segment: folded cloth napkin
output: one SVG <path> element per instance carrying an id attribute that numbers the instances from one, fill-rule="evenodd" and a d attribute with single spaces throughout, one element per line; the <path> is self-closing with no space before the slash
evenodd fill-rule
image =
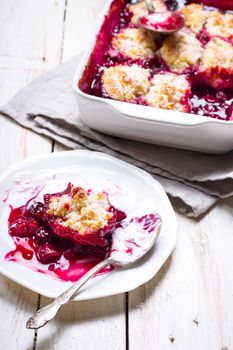
<path id="1" fill-rule="evenodd" d="M 211 155 L 165 147 L 105 135 L 90 129 L 82 122 L 77 104 L 71 84 L 74 73 L 80 57 L 75 57 L 70 61 L 49 72 L 45 73 L 20 91 L 5 105 L 0 108 L 0 113 L 13 119 L 20 124 L 37 132 L 48 136 L 73 149 L 83 148 L 107 153 L 141 168 L 147 171 L 164 186 L 176 210 L 188 216 L 196 217 L 206 212 L 220 197 L 230 197 L 233 193 L 233 151 L 223 155 Z"/>

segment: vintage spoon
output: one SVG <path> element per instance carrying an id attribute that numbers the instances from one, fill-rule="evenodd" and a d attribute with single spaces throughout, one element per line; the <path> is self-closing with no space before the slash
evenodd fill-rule
<path id="1" fill-rule="evenodd" d="M 61 306 L 69 302 L 72 298 L 91 277 L 107 265 L 111 265 L 115 267 L 126 267 L 134 263 L 143 257 L 153 246 L 157 238 L 161 228 L 161 217 L 157 214 L 148 214 L 139 218 L 135 218 L 123 224 L 123 226 L 116 229 L 113 234 L 113 240 L 111 250 L 109 256 L 104 260 L 99 263 L 90 270 L 79 280 L 68 289 L 60 295 L 51 303 L 37 311 L 34 317 L 30 317 L 25 326 L 30 329 L 37 329 L 44 326 L 48 322 L 54 318 Z"/>
<path id="2" fill-rule="evenodd" d="M 184 25 L 184 19 L 182 15 L 180 13 L 176 12 L 168 11 L 160 12 L 156 12 L 153 4 L 153 0 L 145 0 L 145 2 L 148 12 L 148 14 L 141 16 L 138 21 L 138 24 L 142 27 L 148 30 L 161 34 L 166 34 L 166 35 L 174 33 L 180 30 Z"/>

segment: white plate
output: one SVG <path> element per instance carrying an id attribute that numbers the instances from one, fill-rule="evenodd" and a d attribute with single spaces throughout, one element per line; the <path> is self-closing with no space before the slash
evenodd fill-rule
<path id="1" fill-rule="evenodd" d="M 40 196 L 44 193 L 58 191 L 64 189 L 68 181 L 78 185 L 96 190 L 108 190 L 110 200 L 116 207 L 125 211 L 131 217 L 156 211 L 161 215 L 163 222 L 162 229 L 156 245 L 148 255 L 138 263 L 128 269 L 120 269 L 95 277 L 81 290 L 74 300 L 81 300 L 92 299 L 122 293 L 136 288 L 149 280 L 154 276 L 171 253 L 176 243 L 177 229 L 176 217 L 166 194 L 161 185 L 145 172 L 133 166 L 109 156 L 101 153 L 85 151 L 67 151 L 29 158 L 12 166 L 0 179 L 0 230 L 1 234 L 0 243 L 1 247 L 0 254 L 0 272 L 9 278 L 26 287 L 45 296 L 54 298 L 67 288 L 71 283 L 58 280 L 18 263 L 7 261 L 4 257 L 6 253 L 15 248 L 12 238 L 8 235 L 7 220 L 10 211 L 8 203 L 17 206 L 24 204 L 32 195 L 32 187 L 43 182 L 47 183 Z"/>

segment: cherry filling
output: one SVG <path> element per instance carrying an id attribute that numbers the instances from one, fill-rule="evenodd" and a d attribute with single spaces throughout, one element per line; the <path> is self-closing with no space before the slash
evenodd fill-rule
<path id="1" fill-rule="evenodd" d="M 212 89 L 206 87 L 200 88 L 201 87 L 195 88 L 194 86 L 192 93 L 191 101 L 192 105 L 192 112 L 201 115 L 209 116 L 213 118 L 224 120 L 228 121 L 233 120 L 233 94 L 221 91 L 217 92 Z"/>
<path id="2" fill-rule="evenodd" d="M 35 202 L 31 205 L 28 203 L 18 208 L 12 208 L 8 220 L 8 225 L 9 233 L 13 238 L 16 248 L 14 251 L 8 253 L 6 257 L 9 260 L 14 260 L 17 254 L 21 253 L 24 259 L 30 260 L 35 256 L 38 261 L 43 264 L 59 264 L 50 266 L 49 270 L 64 276 L 64 272 L 59 265 L 61 258 L 68 260 L 73 269 L 76 269 L 76 276 L 78 260 L 84 260 L 84 265 L 90 266 L 90 257 L 93 264 L 105 257 L 108 252 L 111 245 L 112 233 L 114 229 L 120 225 L 122 220 L 126 219 L 126 214 L 111 205 L 105 193 L 98 193 L 99 197 L 103 199 L 106 210 L 106 221 L 101 225 L 97 218 L 93 225 L 98 228 L 90 228 L 92 223 L 85 219 L 85 215 L 80 216 L 80 220 L 83 219 L 83 225 L 87 222 L 90 226 L 81 226 L 82 230 L 77 229 L 66 223 L 67 217 L 61 216 L 59 210 L 66 210 L 74 216 L 76 212 L 71 212 L 66 204 L 71 203 L 75 195 L 77 200 L 74 204 L 79 206 L 83 203 L 79 201 L 79 196 L 84 196 L 88 199 L 88 195 L 93 194 L 91 190 L 86 191 L 69 184 L 65 191 L 53 194 L 46 194 L 44 197 L 44 202 Z M 51 203 L 54 199 L 58 206 L 58 216 L 51 212 Z M 92 208 L 96 209 L 96 203 L 91 203 L 92 206 L 88 213 L 95 214 Z M 62 203 L 63 208 L 58 200 L 67 198 L 67 203 Z M 88 207 L 88 202 L 83 202 L 84 209 Z"/>
<path id="3" fill-rule="evenodd" d="M 205 5 L 218 8 L 224 10 L 233 10 L 233 2 L 230 0 L 202 0 L 202 3 Z M 193 2 L 199 2 L 194 0 Z"/>
<path id="4" fill-rule="evenodd" d="M 134 28 L 137 26 L 131 22 L 132 14 L 128 7 L 137 1 L 131 0 L 113 0 L 109 13 L 106 17 L 99 34 L 98 33 L 96 44 L 82 77 L 79 82 L 79 87 L 86 93 L 100 97 L 109 98 L 103 88 L 102 79 L 102 75 L 105 68 L 122 64 L 130 66 L 136 64 L 140 67 L 150 69 L 151 77 L 156 74 L 162 72 L 169 72 L 169 69 L 159 56 L 152 59 L 144 59 L 134 60 L 121 53 L 112 51 L 111 42 L 112 38 L 118 34 L 120 30 L 127 28 Z M 233 116 L 233 94 L 232 90 L 233 84 L 233 76 L 232 71 L 224 68 L 201 72 L 198 62 L 197 64 L 188 68 L 182 73 L 187 75 L 192 87 L 192 94 L 190 99 L 191 107 L 191 113 L 223 120 L 232 120 Z M 233 10 L 231 1 L 223 0 L 165 0 L 164 2 L 168 10 L 175 11 L 187 4 L 196 3 L 201 3 L 212 8 L 205 8 L 207 9 L 228 11 Z M 212 38 L 204 26 L 203 28 L 195 37 L 200 41 L 203 49 Z M 133 103 L 146 105 L 145 99 L 137 97 Z M 178 24 L 169 20 L 164 22 L 165 27 Z M 164 38 L 162 37 L 158 43 L 158 51 L 162 44 Z"/>

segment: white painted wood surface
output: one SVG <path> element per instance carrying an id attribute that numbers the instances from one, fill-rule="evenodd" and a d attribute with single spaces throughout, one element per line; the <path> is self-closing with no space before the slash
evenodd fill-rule
<path id="1" fill-rule="evenodd" d="M 233 204 L 230 200 L 217 206 L 201 220 L 193 221 L 178 215 L 179 225 L 178 243 L 174 253 L 154 279 L 140 288 L 128 294 L 92 301 L 72 303 L 61 310 L 56 320 L 45 328 L 35 333 L 25 329 L 25 321 L 39 306 L 47 303 L 48 299 L 31 292 L 0 275 L 0 350 L 31 349 L 36 350 L 57 349 L 97 349 L 166 350 L 170 349 L 183 350 L 233 350 L 233 266 L 232 261 L 233 241 L 232 208 Z M 0 0 L 0 104 L 5 103 L 14 93 L 41 73 L 67 60 L 84 48 L 106 0 Z M 52 140 L 37 135 L 0 116 L 0 172 L 16 161 L 30 155 L 65 150 L 63 146 L 53 144 Z"/>

